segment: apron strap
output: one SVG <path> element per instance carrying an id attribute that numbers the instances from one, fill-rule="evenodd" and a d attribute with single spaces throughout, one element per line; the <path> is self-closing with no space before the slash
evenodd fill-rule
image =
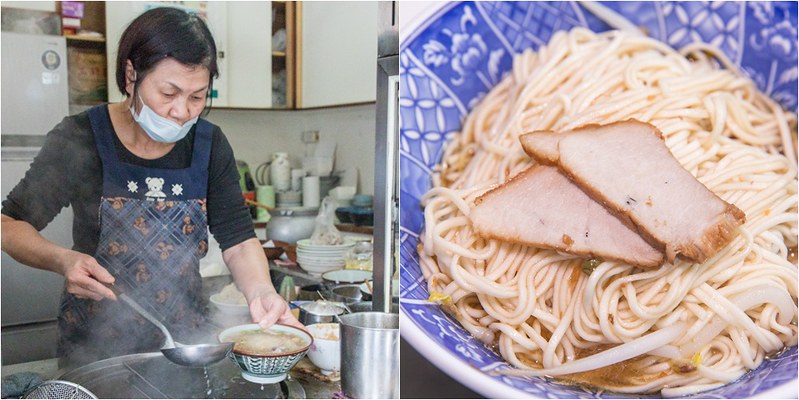
<path id="1" fill-rule="evenodd" d="M 112 165 L 119 164 L 112 137 L 114 131 L 110 121 L 110 117 L 107 103 L 90 108 L 88 113 L 95 141 L 104 169 L 104 171 Z"/>

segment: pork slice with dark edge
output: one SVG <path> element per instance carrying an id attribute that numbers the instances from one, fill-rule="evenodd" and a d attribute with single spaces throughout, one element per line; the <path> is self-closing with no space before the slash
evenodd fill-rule
<path id="1" fill-rule="evenodd" d="M 653 126 L 636 120 L 629 120 L 605 125 L 591 125 L 560 133 L 545 131 L 522 135 L 520 139 L 524 150 L 541 163 L 556 166 L 589 196 L 603 205 L 626 225 L 634 229 L 651 244 L 665 253 L 671 263 L 679 256 L 688 261 L 702 263 L 711 257 L 732 240 L 738 227 L 745 222 L 745 214 L 735 206 L 726 202 L 708 189 L 683 167 L 667 148 L 659 130 Z"/>
<path id="2" fill-rule="evenodd" d="M 633 265 L 645 267 L 656 267 L 663 263 L 664 256 L 582 191 L 554 167 L 538 165 L 525 170 L 508 181 L 477 198 L 469 216 L 477 233 L 483 237 L 538 247 L 558 250 L 586 257 L 621 261 Z"/>

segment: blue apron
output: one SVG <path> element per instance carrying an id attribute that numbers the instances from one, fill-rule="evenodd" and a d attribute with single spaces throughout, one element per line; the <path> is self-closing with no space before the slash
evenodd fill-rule
<path id="1" fill-rule="evenodd" d="M 112 128 L 106 104 L 89 109 L 90 121 L 103 169 L 103 188 L 99 211 L 100 223 L 100 238 L 94 258 L 116 278 L 115 287 L 119 292 L 126 293 L 163 322 L 178 342 L 205 322 L 207 304 L 202 295 L 202 282 L 199 273 L 199 261 L 207 252 L 207 229 L 206 198 L 212 133 L 211 124 L 201 119 L 196 123 L 191 165 L 186 169 L 155 169 L 120 162 L 115 149 Z M 105 299 L 101 301 L 77 298 L 65 291 L 62 295 L 58 324 L 59 332 L 58 355 L 63 365 L 82 365 L 98 360 L 124 354 L 157 351 L 163 345 L 164 337 L 161 331 L 122 302 Z"/>

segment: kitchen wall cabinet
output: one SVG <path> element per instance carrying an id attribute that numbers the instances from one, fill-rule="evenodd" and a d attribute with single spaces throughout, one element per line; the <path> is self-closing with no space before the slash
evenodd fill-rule
<path id="1" fill-rule="evenodd" d="M 201 1 L 177 4 L 173 2 L 108 2 L 106 11 L 108 42 L 116 44 L 128 23 L 141 13 L 153 7 L 164 6 L 178 7 L 199 14 L 204 17 L 216 41 L 220 77 L 214 81 L 214 89 L 211 94 L 214 108 L 251 108 L 255 109 L 290 108 L 294 107 L 295 3 L 282 1 L 237 1 L 229 2 Z M 115 71 L 117 54 L 115 45 L 109 49 L 108 70 Z M 109 97 L 111 101 L 119 101 L 124 97 L 116 89 Z M 108 77 L 109 86 L 114 81 L 113 72 Z M 273 40 L 274 35 L 283 35 L 283 40 Z"/>
<path id="2" fill-rule="evenodd" d="M 217 46 L 220 75 L 218 79 L 214 81 L 214 93 L 212 93 L 214 105 L 227 106 L 229 94 L 228 43 L 228 6 L 228 2 L 203 1 L 182 3 L 151 1 L 107 1 L 106 6 L 106 34 L 108 46 L 107 57 L 107 62 L 109 94 L 109 102 L 120 102 L 124 97 L 117 87 L 115 74 L 116 70 L 118 51 L 118 44 L 124 30 L 132 20 L 147 10 L 157 7 L 167 6 L 179 8 L 202 16 L 206 21 L 215 39 Z M 233 2 L 229 4 L 239 4 L 246 6 L 245 2 Z"/>
<path id="3" fill-rule="evenodd" d="M 238 108 L 272 108 L 272 52 L 271 39 L 272 35 L 271 2 L 228 2 L 227 7 L 227 16 L 226 27 L 222 28 L 226 30 L 225 45 L 226 49 L 224 57 L 227 65 L 227 102 L 214 102 L 214 106 L 222 106 Z"/>
<path id="4" fill-rule="evenodd" d="M 298 2 L 298 13 L 297 108 L 310 108 L 369 102 L 375 101 L 376 86 L 377 30 L 377 2 L 355 2 L 351 1 L 313 2 Z"/>
<path id="5" fill-rule="evenodd" d="M 123 96 L 117 88 L 115 80 L 117 45 L 122 32 L 132 19 L 152 7 L 169 6 L 182 8 L 204 16 L 217 42 L 220 77 L 214 81 L 213 102 L 214 108 L 276 109 L 314 108 L 371 102 L 375 100 L 375 84 L 377 45 L 377 2 L 340 1 L 336 2 L 241 1 L 225 2 L 207 1 L 175 3 L 151 1 L 147 2 L 105 1 L 105 25 L 107 49 L 107 74 L 108 102 L 122 101 Z"/>

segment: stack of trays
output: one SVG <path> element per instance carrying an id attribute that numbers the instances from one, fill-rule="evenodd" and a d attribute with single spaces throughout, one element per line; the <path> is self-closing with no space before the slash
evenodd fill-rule
<path id="1" fill-rule="evenodd" d="M 302 269 L 311 274 L 320 275 L 325 272 L 337 269 L 342 269 L 345 265 L 345 259 L 348 251 L 354 246 L 355 242 L 345 239 L 344 244 L 334 245 L 316 245 L 312 244 L 310 239 L 302 239 L 297 242 L 297 262 Z"/>

